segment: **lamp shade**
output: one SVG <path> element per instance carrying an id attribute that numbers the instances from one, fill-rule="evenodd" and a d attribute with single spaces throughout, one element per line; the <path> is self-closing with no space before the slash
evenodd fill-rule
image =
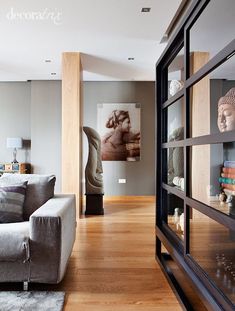
<path id="1" fill-rule="evenodd" d="M 22 148 L 22 138 L 18 137 L 14 138 L 7 138 L 7 148 Z"/>

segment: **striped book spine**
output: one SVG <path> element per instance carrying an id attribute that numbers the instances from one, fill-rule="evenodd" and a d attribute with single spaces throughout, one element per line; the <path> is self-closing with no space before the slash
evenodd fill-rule
<path id="1" fill-rule="evenodd" d="M 224 173 L 233 174 L 235 174 L 235 168 L 225 167 L 223 167 L 222 170 Z"/>
<path id="2" fill-rule="evenodd" d="M 227 184 L 223 183 L 221 184 L 222 188 L 228 189 L 234 191 L 235 191 L 235 185 L 231 184 Z"/>
<path id="3" fill-rule="evenodd" d="M 224 161 L 224 167 L 229 168 L 235 168 L 235 161 Z"/>
<path id="4" fill-rule="evenodd" d="M 230 178 L 226 178 L 220 177 L 219 180 L 220 183 L 230 184 L 234 185 L 232 184 L 235 184 L 235 179 Z"/>
<path id="5" fill-rule="evenodd" d="M 223 173 L 221 173 L 221 177 L 228 178 L 230 178 L 235 179 L 235 174 Z"/>

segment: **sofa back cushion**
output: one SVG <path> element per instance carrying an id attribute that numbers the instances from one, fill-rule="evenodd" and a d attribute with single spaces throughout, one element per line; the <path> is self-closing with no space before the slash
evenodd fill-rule
<path id="1" fill-rule="evenodd" d="M 31 214 L 41 206 L 47 201 L 54 196 L 54 188 L 56 179 L 54 175 L 49 175 L 27 174 L 16 174 L 4 173 L 0 179 L 0 185 L 12 184 L 26 181 L 28 182 L 26 190 L 26 195 L 24 203 L 23 212 L 23 219 L 28 220 Z"/>
<path id="2" fill-rule="evenodd" d="M 23 203 L 24 205 L 26 191 L 27 181 L 21 184 L 13 185 L 0 186 L 0 223 L 10 223 L 19 222 L 23 221 Z"/>

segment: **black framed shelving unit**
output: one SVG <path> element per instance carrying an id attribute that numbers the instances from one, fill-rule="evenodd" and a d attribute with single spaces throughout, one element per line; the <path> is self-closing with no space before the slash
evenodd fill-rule
<path id="1" fill-rule="evenodd" d="M 235 38 L 235 0 L 194 0 L 156 65 L 156 110 L 157 114 L 156 141 L 156 192 L 157 196 L 156 209 L 156 257 L 186 310 L 195 310 L 171 267 L 172 261 L 186 275 L 198 295 L 202 300 L 207 310 L 235 310 Z"/>

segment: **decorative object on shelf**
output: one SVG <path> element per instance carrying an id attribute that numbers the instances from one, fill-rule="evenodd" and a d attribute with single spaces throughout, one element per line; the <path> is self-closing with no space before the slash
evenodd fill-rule
<path id="1" fill-rule="evenodd" d="M 180 216 L 180 220 L 179 223 L 182 231 L 184 232 L 184 214 L 183 212 Z"/>
<path id="2" fill-rule="evenodd" d="M 175 177 L 182 178 L 184 177 L 184 163 L 183 152 L 183 148 L 175 147 L 169 149 L 168 166 L 168 184 L 170 185 L 174 185 L 173 181 Z M 184 138 L 184 129 L 185 128 L 181 127 L 173 131 L 169 138 L 169 142 L 171 142 L 181 140 Z"/>
<path id="3" fill-rule="evenodd" d="M 101 142 L 102 160 L 109 161 L 139 161 L 140 159 L 140 105 L 132 103 L 124 104 L 98 104 L 98 131 L 102 137 Z"/>
<path id="4" fill-rule="evenodd" d="M 180 219 L 179 220 L 180 215 L 179 212 L 179 208 L 175 208 L 174 211 L 174 223 L 177 224 L 178 224 Z"/>
<path id="5" fill-rule="evenodd" d="M 235 161 L 231 161 L 225 160 L 227 161 L 224 161 L 221 174 L 221 177 L 219 177 L 219 181 L 222 189 L 224 193 L 228 196 L 233 195 L 235 195 Z"/>
<path id="6" fill-rule="evenodd" d="M 7 148 L 13 148 L 13 159 L 12 163 L 18 163 L 18 161 L 16 159 L 17 153 L 17 149 L 23 148 L 22 147 L 22 138 L 18 137 L 14 138 L 7 138 Z"/>
<path id="7" fill-rule="evenodd" d="M 176 186 L 180 187 L 181 190 L 184 191 L 184 178 L 183 177 L 179 177 L 177 176 L 173 178 L 173 184 Z"/>
<path id="8" fill-rule="evenodd" d="M 103 187 L 103 177 L 102 175 L 103 171 L 101 157 L 101 140 L 99 135 L 93 128 L 87 127 L 83 127 L 83 131 L 84 131 L 87 137 L 89 145 L 89 151 L 87 164 L 85 169 L 86 191 L 86 209 L 85 214 L 88 215 L 104 215 L 103 202 L 103 196 L 104 192 Z"/>
<path id="9" fill-rule="evenodd" d="M 180 234 L 183 234 L 184 230 L 184 214 L 180 208 L 175 208 L 174 211 L 173 219 L 176 231 Z"/>
<path id="10" fill-rule="evenodd" d="M 169 90 L 170 95 L 173 96 L 178 92 L 184 87 L 184 82 L 180 80 L 171 80 Z"/>
<path id="11" fill-rule="evenodd" d="M 222 190 L 220 194 L 219 195 L 219 201 L 222 203 L 226 202 L 227 196 L 223 190 Z"/>
<path id="12" fill-rule="evenodd" d="M 220 131 L 221 132 L 235 130 L 235 87 L 229 90 L 225 95 L 225 96 L 220 98 L 218 104 L 218 117 L 217 124 Z"/>
<path id="13" fill-rule="evenodd" d="M 27 174 L 31 173 L 31 164 L 27 163 L 0 163 L 0 176 L 4 173 L 12 173 Z"/>
<path id="14" fill-rule="evenodd" d="M 229 208 L 235 208 L 235 197 L 234 196 L 230 194 L 230 195 L 227 196 L 226 203 L 227 203 Z"/>

